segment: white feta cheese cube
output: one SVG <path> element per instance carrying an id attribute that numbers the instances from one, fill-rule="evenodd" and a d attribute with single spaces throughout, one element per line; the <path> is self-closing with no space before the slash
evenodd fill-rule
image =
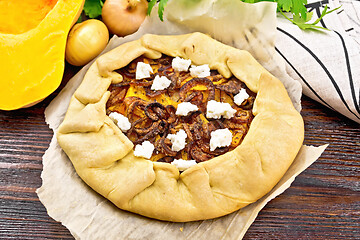
<path id="1" fill-rule="evenodd" d="M 186 116 L 191 112 L 199 110 L 199 108 L 195 105 L 189 102 L 183 102 L 179 104 L 178 103 L 177 109 L 175 114 L 178 115 L 182 116 Z"/>
<path id="2" fill-rule="evenodd" d="M 208 118 L 219 119 L 222 117 L 228 119 L 232 118 L 235 114 L 236 113 L 236 109 L 233 109 L 229 103 L 226 103 L 218 102 L 214 100 L 210 100 L 207 104 L 207 108 L 206 117 Z"/>
<path id="3" fill-rule="evenodd" d="M 151 142 L 147 141 L 145 141 L 141 143 L 143 144 L 139 144 L 135 146 L 134 155 L 137 157 L 143 157 L 149 159 L 150 159 L 154 150 L 154 146 Z"/>
<path id="4" fill-rule="evenodd" d="M 142 62 L 138 62 L 136 68 L 136 79 L 141 79 L 148 78 L 152 75 L 149 74 L 154 72 L 153 71 L 150 65 L 146 63 Z"/>
<path id="5" fill-rule="evenodd" d="M 193 77 L 198 77 L 202 78 L 205 77 L 210 76 L 210 69 L 208 64 L 203 64 L 205 65 L 195 66 L 191 66 L 190 71 L 190 75 Z"/>
<path id="6" fill-rule="evenodd" d="M 249 98 L 249 96 L 246 91 L 245 89 L 241 89 L 239 93 L 234 96 L 234 103 L 239 106 L 248 98 Z"/>
<path id="7" fill-rule="evenodd" d="M 166 76 L 161 76 L 161 77 L 157 75 L 156 75 L 153 81 L 151 88 L 151 90 L 163 90 L 169 87 L 171 83 L 171 79 L 170 81 Z"/>
<path id="8" fill-rule="evenodd" d="M 168 134 L 167 138 L 170 139 L 170 140 L 172 144 L 172 148 L 171 146 L 172 151 L 179 151 L 185 148 L 186 144 L 186 141 L 187 135 L 185 131 L 181 129 L 175 134 Z"/>
<path id="9" fill-rule="evenodd" d="M 175 159 L 170 163 L 173 165 L 177 167 L 179 171 L 183 171 L 197 164 L 195 160 L 187 160 L 179 159 Z"/>
<path id="10" fill-rule="evenodd" d="M 109 115 L 110 119 L 123 131 L 125 132 L 129 130 L 131 128 L 131 124 L 128 119 L 128 118 L 121 114 L 116 112 L 111 112 Z"/>
<path id="11" fill-rule="evenodd" d="M 225 147 L 230 145 L 232 141 L 232 133 L 228 130 L 230 129 L 224 128 L 226 129 L 219 129 L 211 132 L 210 135 L 211 135 L 210 142 L 210 151 L 214 151 L 217 147 Z"/>
<path id="12" fill-rule="evenodd" d="M 188 71 L 190 64 L 191 66 L 191 61 L 190 59 L 188 60 L 178 57 L 177 57 L 172 60 L 172 68 L 176 71 Z"/>

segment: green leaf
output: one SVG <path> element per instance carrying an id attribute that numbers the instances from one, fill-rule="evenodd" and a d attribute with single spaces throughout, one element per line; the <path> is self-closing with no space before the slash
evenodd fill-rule
<path id="1" fill-rule="evenodd" d="M 309 12 L 306 14 L 306 18 L 305 19 L 301 17 L 301 15 L 299 14 L 293 15 L 293 21 L 297 23 L 305 23 L 311 20 L 313 15 L 313 12 Z"/>
<path id="2" fill-rule="evenodd" d="M 318 29 L 329 30 L 329 29 L 318 26 L 316 26 L 324 16 L 333 12 L 334 11 L 338 10 L 341 6 L 330 11 L 328 11 L 328 6 L 325 6 L 319 18 L 317 19 L 312 23 L 306 23 L 311 20 L 312 12 L 307 14 L 308 16 L 306 20 L 303 20 L 303 19 L 296 16 L 294 16 L 293 20 L 288 19 L 299 27 L 299 28 L 304 29 Z"/>
<path id="3" fill-rule="evenodd" d="M 82 15 L 80 15 L 76 23 L 81 23 L 82 21 Z"/>
<path id="4" fill-rule="evenodd" d="M 292 0 L 293 2 L 293 6 L 291 11 L 295 14 L 301 14 L 301 15 L 305 20 L 306 16 L 307 10 L 305 6 L 307 4 L 307 0 Z"/>
<path id="5" fill-rule="evenodd" d="M 311 29 L 315 30 L 313 29 L 329 30 L 329 29 L 319 26 L 318 26 L 311 24 L 303 23 L 305 24 L 298 23 L 297 26 L 301 29 L 305 30 L 307 29 Z"/>
<path id="6" fill-rule="evenodd" d="M 292 0 L 278 0 L 277 3 L 278 3 L 278 7 L 283 11 L 284 11 L 288 12 L 292 10 L 293 6 L 293 4 Z"/>
<path id="7" fill-rule="evenodd" d="M 153 8 L 157 1 L 158 0 L 150 0 L 148 4 L 147 16 L 148 15 L 150 15 Z"/>
<path id="8" fill-rule="evenodd" d="M 160 20 L 163 21 L 163 15 L 164 9 L 168 1 L 169 0 L 160 0 L 159 5 L 158 12 Z"/>
<path id="9" fill-rule="evenodd" d="M 323 9 L 321 16 L 313 23 L 316 24 L 324 17 L 324 16 L 333 12 L 339 9 L 341 6 L 338 6 L 340 7 L 334 9 L 330 11 L 326 11 L 328 10 L 328 6 L 327 5 L 324 7 L 324 11 Z"/>
<path id="10" fill-rule="evenodd" d="M 102 12 L 102 10 L 103 2 L 100 0 L 86 0 L 84 6 L 83 11 L 84 9 L 85 14 L 90 18 L 96 18 L 100 16 Z"/>
<path id="11" fill-rule="evenodd" d="M 278 10 L 281 11 L 290 12 L 294 15 L 300 16 L 303 20 L 306 20 L 307 18 L 307 14 L 308 14 L 307 10 L 305 6 L 307 4 L 307 0 L 276 0 L 276 1 L 278 4 Z"/>

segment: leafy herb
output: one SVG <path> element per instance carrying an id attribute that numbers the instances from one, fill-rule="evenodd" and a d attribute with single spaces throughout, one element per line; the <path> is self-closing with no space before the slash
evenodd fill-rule
<path id="1" fill-rule="evenodd" d="M 321 16 L 312 23 L 309 23 L 313 16 L 313 12 L 308 12 L 306 6 L 308 0 L 242 0 L 240 1 L 251 3 L 259 2 L 264 1 L 277 2 L 278 10 L 283 16 L 297 26 L 302 29 L 320 29 L 329 30 L 327 29 L 316 25 L 324 16 L 340 8 L 341 7 L 329 11 L 327 4 L 323 9 Z M 292 17 L 290 19 L 284 12 L 291 13 Z"/>
<path id="2" fill-rule="evenodd" d="M 147 15 L 151 15 L 150 14 L 152 10 L 152 9 L 156 3 L 158 1 L 156 0 L 147 0 L 149 1 L 148 6 L 148 8 Z"/>
<path id="3" fill-rule="evenodd" d="M 294 24 L 295 24 L 300 28 L 305 30 L 306 29 L 320 29 L 327 30 L 329 29 L 320 26 L 316 26 L 317 23 L 326 15 L 330 13 L 339 9 L 341 7 L 336 8 L 332 10 L 328 11 L 328 6 L 325 6 L 323 11 L 319 18 L 317 19 L 312 23 L 308 23 L 308 21 L 310 21 L 312 16 L 312 12 L 307 14 L 307 19 L 300 18 L 299 16 L 295 15 L 294 14 L 293 19 L 288 18 L 281 10 L 282 15 Z"/>
<path id="4" fill-rule="evenodd" d="M 290 12 L 294 14 L 293 15 L 297 16 L 301 16 L 302 19 L 305 20 L 307 19 L 308 12 L 305 6 L 307 4 L 307 0 L 277 0 L 278 8 L 279 12 L 280 11 Z"/>
<path id="5" fill-rule="evenodd" d="M 158 13 L 159 17 L 161 20 L 162 22 L 163 20 L 163 15 L 164 9 L 168 1 L 169 0 L 160 0 L 159 4 Z"/>
<path id="6" fill-rule="evenodd" d="M 169 0 L 148 0 L 149 4 L 148 3 L 148 8 L 147 15 L 151 15 L 150 14 L 154 6 L 157 2 L 159 2 L 158 15 L 162 22 L 163 20 L 163 15 L 164 9 L 168 1 Z"/>
<path id="7" fill-rule="evenodd" d="M 312 17 L 313 13 L 308 11 L 306 7 L 307 0 L 240 0 L 247 3 L 254 3 L 267 1 L 268 2 L 276 2 L 277 4 L 278 11 L 282 13 L 282 15 L 290 21 L 297 26 L 302 29 L 326 29 L 316 25 L 324 16 L 340 8 L 337 8 L 330 11 L 326 5 L 322 12 L 321 16 L 312 23 L 309 23 Z M 158 14 L 160 19 L 163 21 L 163 15 L 164 9 L 168 0 L 149 0 L 148 12 L 147 13 L 149 16 L 156 2 L 159 2 Z M 286 12 L 292 14 L 291 19 L 283 13 Z"/>
<path id="8" fill-rule="evenodd" d="M 85 15 L 89 17 L 90 18 L 96 18 L 100 16 L 102 12 L 103 0 L 86 0 L 84 6 L 83 10 L 84 10 Z"/>

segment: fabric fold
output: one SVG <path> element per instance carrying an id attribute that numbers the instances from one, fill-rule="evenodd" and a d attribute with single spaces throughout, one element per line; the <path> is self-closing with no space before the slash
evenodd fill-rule
<path id="1" fill-rule="evenodd" d="M 304 94 L 331 109 L 340 113 L 356 122 L 360 123 L 360 67 L 360 24 L 360 9 L 359 2 L 353 1 L 330 0 L 328 1 L 314 1 L 308 4 L 309 11 L 313 11 L 313 20 L 317 19 L 320 15 L 327 3 L 330 10 L 341 6 L 339 9 L 327 15 L 319 22 L 319 26 L 330 29 L 321 31 L 307 30 L 302 30 L 287 20 L 279 16 L 278 20 L 276 50 L 286 62 L 286 71 L 292 78 L 298 81 L 302 84 Z"/>

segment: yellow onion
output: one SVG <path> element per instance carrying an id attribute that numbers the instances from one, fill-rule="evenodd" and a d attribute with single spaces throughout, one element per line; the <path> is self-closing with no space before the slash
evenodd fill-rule
<path id="1" fill-rule="evenodd" d="M 86 64 L 96 57 L 99 54 L 103 51 L 107 44 L 109 39 L 109 33 L 107 28 L 105 24 L 98 20 L 94 19 L 90 19 L 85 21 L 81 23 L 75 24 L 71 30 L 68 36 L 66 48 L 65 53 L 66 60 L 71 64 L 77 66 L 81 66 Z"/>
<path id="2" fill-rule="evenodd" d="M 125 36 L 136 32 L 144 20 L 147 14 L 148 4 L 147 0 L 106 0 L 102 9 L 102 19 L 108 28 L 110 32 L 119 36 Z"/>

